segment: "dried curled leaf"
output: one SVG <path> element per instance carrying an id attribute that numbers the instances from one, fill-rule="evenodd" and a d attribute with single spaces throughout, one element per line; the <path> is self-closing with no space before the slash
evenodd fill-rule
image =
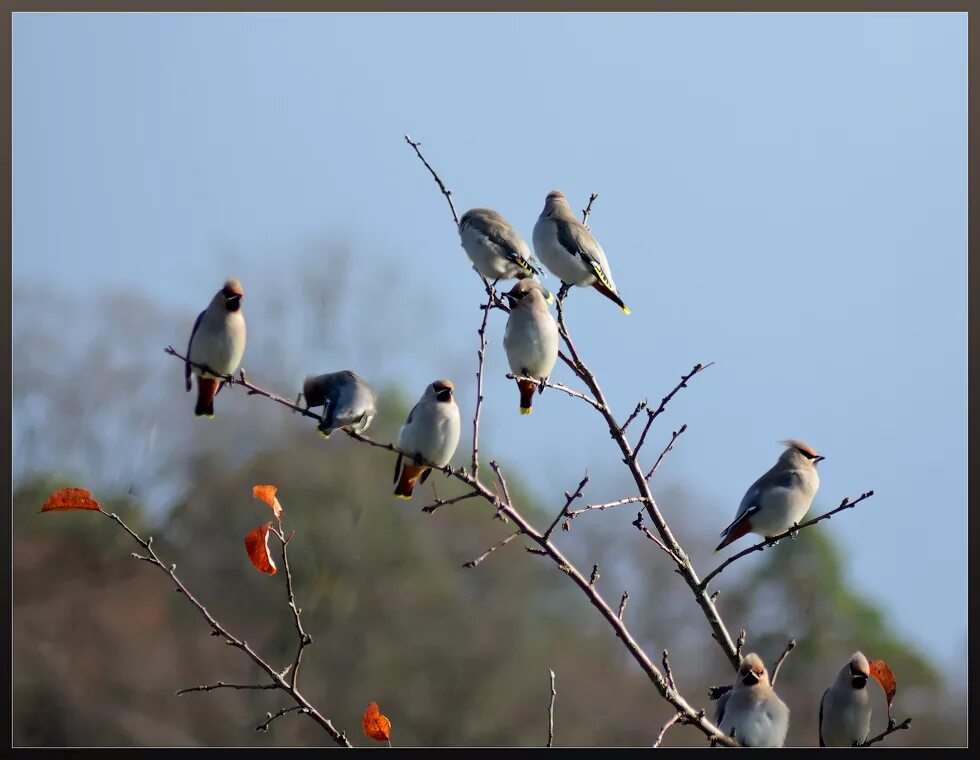
<path id="1" fill-rule="evenodd" d="M 86 489 L 74 487 L 66 487 L 53 492 L 45 501 L 40 511 L 85 509 L 86 510 L 100 510 L 100 505 Z"/>
<path id="2" fill-rule="evenodd" d="M 378 741 L 390 741 L 390 734 L 391 724 L 389 719 L 380 713 L 377 703 L 371 702 L 368 706 L 365 712 L 362 720 L 363 730 L 366 736 L 374 739 Z"/>
<path id="3" fill-rule="evenodd" d="M 269 550 L 268 541 L 271 523 L 259 526 L 249 533 L 244 540 L 245 546 L 249 557 L 253 565 L 261 572 L 273 575 L 278 571 Z"/>
<path id="4" fill-rule="evenodd" d="M 869 663 L 870 670 L 870 674 L 881 686 L 884 691 L 886 696 L 889 719 L 891 721 L 891 713 L 892 703 L 897 690 L 897 683 L 893 673 L 884 660 L 874 660 Z"/>
<path id="5" fill-rule="evenodd" d="M 263 501 L 271 507 L 277 519 L 281 516 L 282 510 L 280 503 L 276 497 L 277 487 L 273 485 L 255 485 L 253 488 L 253 498 Z"/>

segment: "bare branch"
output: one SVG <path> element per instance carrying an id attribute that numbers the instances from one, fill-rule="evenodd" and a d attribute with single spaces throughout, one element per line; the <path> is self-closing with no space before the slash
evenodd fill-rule
<path id="1" fill-rule="evenodd" d="M 465 568 L 473 568 L 477 566 L 492 553 L 498 549 L 503 547 L 522 534 L 523 531 L 518 530 L 500 542 L 492 546 L 485 552 L 475 559 L 467 562 L 461 566 Z"/>
<path id="2" fill-rule="evenodd" d="M 653 411 L 647 409 L 648 419 L 633 454 L 634 460 L 643 445 L 648 431 L 657 417 L 664 412 L 668 403 L 680 389 L 687 387 L 687 382 L 697 374 L 707 368 L 713 365 L 714 361 L 704 365 L 699 363 L 695 365 L 689 373 L 682 376 L 680 381 L 662 400 L 660 405 L 657 410 Z"/>
<path id="3" fill-rule="evenodd" d="M 625 433 L 627 429 L 641 411 L 647 407 L 648 403 L 647 398 L 637 403 L 636 407 L 621 428 L 621 432 Z"/>
<path id="4" fill-rule="evenodd" d="M 281 552 L 287 595 L 288 605 L 292 613 L 298 640 L 298 648 L 290 669 L 290 685 L 294 690 L 297 684 L 300 666 L 304 650 L 312 641 L 312 637 L 304 630 L 300 616 L 301 610 L 297 607 L 293 590 L 293 582 L 288 560 L 287 546 L 292 537 L 285 538 L 280 514 L 276 516 L 279 530 L 276 534 L 281 543 Z"/>
<path id="5" fill-rule="evenodd" d="M 283 708 L 274 714 L 272 713 L 266 713 L 267 719 L 265 722 L 255 727 L 255 732 L 267 732 L 271 723 L 278 718 L 283 716 L 291 712 L 299 710 L 306 712 L 306 708 L 299 705 L 292 706 Z"/>
<path id="6" fill-rule="evenodd" d="M 266 684 L 229 684 L 219 681 L 214 684 L 181 689 L 175 692 L 176 696 L 180 696 L 188 693 L 197 692 L 209 692 L 215 690 L 224 688 L 240 690 L 265 690 L 280 689 L 279 685 L 274 683 Z"/>
<path id="7" fill-rule="evenodd" d="M 591 511 L 603 511 L 610 508 L 627 504 L 635 503 L 643 501 L 643 497 L 627 497 L 616 501 L 605 503 L 589 505 L 581 509 L 568 511 L 566 515 L 569 520 L 573 519 L 579 515 Z"/>
<path id="8" fill-rule="evenodd" d="M 594 564 L 589 583 L 590 587 L 594 587 L 600 576 L 598 565 Z"/>
<path id="9" fill-rule="evenodd" d="M 668 651 L 664 648 L 662 655 L 662 662 L 666 679 L 670 687 L 676 691 L 676 686 L 669 662 Z"/>
<path id="10" fill-rule="evenodd" d="M 472 491 L 462 495 L 448 499 L 437 499 L 432 503 L 426 506 L 422 507 L 422 511 L 426 513 L 431 513 L 443 505 L 449 505 L 481 495 L 476 491 Z"/>
<path id="11" fill-rule="evenodd" d="M 652 745 L 653 748 L 659 748 L 666 733 L 669 728 L 679 722 L 684 716 L 680 713 L 675 713 L 661 728 Z"/>
<path id="12" fill-rule="evenodd" d="M 99 508 L 100 513 L 115 522 L 129 534 L 148 554 L 148 561 L 166 575 L 175 584 L 177 589 L 203 616 L 212 630 L 212 635 L 220 636 L 227 644 L 240 650 L 271 678 L 272 682 L 289 695 L 297 704 L 294 709 L 301 709 L 323 728 L 338 745 L 348 747 L 352 746 L 343 734 L 335 729 L 331 721 L 323 717 L 306 699 L 292 683 L 287 682 L 281 674 L 254 651 L 244 640 L 240 640 L 225 629 L 191 593 L 175 573 L 176 564 L 165 565 L 159 558 L 152 546 L 152 537 L 144 540 L 134 531 L 115 513 L 108 513 Z"/>
<path id="13" fill-rule="evenodd" d="M 617 617 L 622 621 L 626 608 L 629 598 L 628 591 L 624 591 L 620 603 Z"/>
<path id="14" fill-rule="evenodd" d="M 477 398 L 473 422 L 472 459 L 471 473 L 474 478 L 478 477 L 478 450 L 480 414 L 483 401 L 483 376 L 485 353 L 487 347 L 486 330 L 489 313 L 492 307 L 494 298 L 492 293 L 488 298 L 486 305 L 481 307 L 483 311 L 483 319 L 478 333 L 480 340 L 480 347 L 478 351 L 478 370 L 476 374 L 477 382 Z"/>
<path id="15" fill-rule="evenodd" d="M 588 396 L 558 383 L 553 383 L 549 381 L 542 381 L 538 379 L 521 375 L 516 375 L 512 373 L 507 373 L 505 378 L 510 379 L 527 381 L 546 388 L 553 388 L 562 392 L 570 396 L 581 400 L 598 409 L 599 405 L 595 400 Z"/>
<path id="16" fill-rule="evenodd" d="M 687 425 L 685 422 L 679 430 L 673 432 L 671 440 L 667 447 L 662 451 L 651 470 L 644 476 L 645 480 L 649 481 L 660 465 L 667 453 L 671 451 L 677 438 L 687 430 Z"/>
<path id="17" fill-rule="evenodd" d="M 413 141 L 407 134 L 404 137 L 405 141 L 413 148 L 418 157 L 429 171 L 449 205 L 457 229 L 459 225 L 459 218 L 454 204 L 452 198 L 452 192 L 445 185 L 441 179 L 432 167 L 423 156 L 420 150 L 421 143 Z"/>
<path id="18" fill-rule="evenodd" d="M 547 746 L 552 748 L 554 736 L 554 708 L 556 695 L 555 680 L 555 674 L 553 670 L 549 670 L 550 675 L 551 695 L 549 706 L 549 732 Z"/>
<path id="19" fill-rule="evenodd" d="M 900 730 L 908 730 L 913 719 L 909 717 L 900 723 L 896 723 L 893 719 L 890 719 L 888 726 L 883 732 L 867 740 L 858 746 L 865 747 L 870 746 L 876 743 L 880 742 L 890 734 Z"/>
<path id="20" fill-rule="evenodd" d="M 706 589 L 709 582 L 735 561 L 749 554 L 763 550 L 774 545 L 785 538 L 794 536 L 798 531 L 816 524 L 840 512 L 854 507 L 858 504 L 874 495 L 874 490 L 863 493 L 860 497 L 852 501 L 845 498 L 838 507 L 813 519 L 797 525 L 782 533 L 762 541 L 738 553 L 727 559 L 705 577 L 701 584 L 701 590 Z"/>
<path id="21" fill-rule="evenodd" d="M 777 678 L 781 667 L 783 663 L 791 651 L 796 647 L 797 643 L 796 639 L 792 638 L 788 643 L 784 650 L 778 658 L 773 667 L 770 679 L 770 686 L 775 687 Z"/>
<path id="22" fill-rule="evenodd" d="M 683 564 L 682 560 L 660 539 L 654 535 L 643 523 L 643 516 L 642 512 L 638 512 L 637 517 L 632 523 L 636 528 L 665 552 L 672 560 L 679 565 Z"/>
<path id="23" fill-rule="evenodd" d="M 738 638 L 736 642 L 736 654 L 740 657 L 742 656 L 742 652 L 746 641 L 747 633 L 744 628 L 740 630 Z"/>
<path id="24" fill-rule="evenodd" d="M 587 219 L 591 213 L 592 206 L 594 202 L 598 197 L 597 193 L 593 192 L 590 196 L 587 206 L 582 211 L 583 216 L 582 221 L 588 229 Z"/>
<path id="25" fill-rule="evenodd" d="M 547 540 L 563 517 L 567 515 L 568 508 L 574 500 L 582 496 L 583 489 L 589 481 L 589 476 L 587 471 L 573 494 L 565 493 L 566 501 L 561 511 L 556 517 L 544 534 L 544 539 Z"/>

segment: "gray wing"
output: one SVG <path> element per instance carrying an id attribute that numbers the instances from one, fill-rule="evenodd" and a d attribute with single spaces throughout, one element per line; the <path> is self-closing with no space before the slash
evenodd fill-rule
<path id="1" fill-rule="evenodd" d="M 826 746 L 822 734 L 822 723 L 824 707 L 824 702 L 829 691 L 829 688 L 824 691 L 820 701 L 818 723 L 818 732 L 819 746 L 823 747 Z"/>
<path id="2" fill-rule="evenodd" d="M 206 311 L 202 311 L 195 320 L 188 343 L 187 351 L 185 356 L 189 360 L 192 342 Z M 191 373 L 191 366 L 189 361 L 185 361 L 185 381 L 186 391 L 191 391 L 192 385 L 190 377 Z"/>
<path id="3" fill-rule="evenodd" d="M 406 425 L 411 424 L 415 412 L 421 404 L 419 401 L 412 409 L 409 414 L 406 420 Z"/>
<path id="4" fill-rule="evenodd" d="M 771 469 L 753 483 L 742 498 L 735 518 L 725 529 L 721 535 L 725 535 L 750 509 L 759 509 L 758 499 L 760 492 L 760 485 L 764 479 L 769 487 L 776 487 L 789 488 L 799 485 L 800 477 L 796 471 L 790 470 L 777 471 L 774 475 Z"/>
<path id="5" fill-rule="evenodd" d="M 715 725 L 720 727 L 720 725 L 724 718 L 725 708 L 728 700 L 731 694 L 731 691 L 726 691 L 717 701 L 715 713 Z"/>
<path id="6" fill-rule="evenodd" d="M 494 213 L 497 218 L 488 217 L 485 212 L 481 214 L 467 212 L 463 217 L 460 223 L 460 227 L 469 226 L 487 238 L 502 250 L 507 259 L 529 272 L 539 275 L 543 273 L 529 261 L 518 248 L 512 235 L 516 234 L 503 219 Z"/>
<path id="7" fill-rule="evenodd" d="M 606 266 L 600 258 L 596 249 L 596 244 L 590 233 L 582 226 L 567 220 L 555 218 L 554 220 L 557 226 L 557 240 L 570 254 L 581 258 L 586 267 L 590 269 L 599 281 L 607 287 L 613 288 L 609 281 L 606 271 Z"/>

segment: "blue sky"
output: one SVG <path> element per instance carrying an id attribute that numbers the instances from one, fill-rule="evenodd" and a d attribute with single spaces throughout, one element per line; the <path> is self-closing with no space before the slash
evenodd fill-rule
<path id="1" fill-rule="evenodd" d="M 528 240 L 547 191 L 561 188 L 580 209 L 592 191 L 600 193 L 591 222 L 633 315 L 628 318 L 594 292 L 577 290 L 569 299 L 569 326 L 622 419 L 642 396 L 659 400 L 695 362 L 717 362 L 678 396 L 651 435 L 651 460 L 682 422 L 690 427 L 657 477 L 687 485 L 704 499 L 704 546 L 688 547 L 703 575 L 713 565 L 709 553 L 749 484 L 775 460 L 780 438 L 801 437 L 827 456 L 813 515 L 873 487 L 874 499 L 822 527 L 846 548 L 856 585 L 890 609 L 898 626 L 950 666 L 966 653 L 967 14 L 624 14 L 52 15 L 20 13 L 13 20 L 13 274 L 15 287 L 41 281 L 95 293 L 135 289 L 187 313 L 187 324 L 174 325 L 175 345 L 184 340 L 194 317 L 229 273 L 245 282 L 247 314 L 278 297 L 287 315 L 296 312 L 271 275 L 301 266 L 294 252 L 313 239 L 343 239 L 352 248 L 356 300 L 369 308 L 343 351 L 308 345 L 309 371 L 355 367 L 414 396 L 436 376 L 460 377 L 462 414 L 469 413 L 480 285 L 468 267 L 443 199 L 401 136 L 411 134 L 452 189 L 459 209 L 487 205 L 500 211 Z M 576 484 L 586 464 L 601 473 L 592 496 L 617 498 L 625 484 L 599 418 L 574 401 L 545 393 L 531 418 L 521 418 L 500 345 L 504 323 L 493 315 L 482 448 L 535 484 L 536 494 L 553 499 Z M 366 335 L 385 336 L 398 344 L 380 356 Z M 272 337 L 250 320 L 250 346 Z"/>

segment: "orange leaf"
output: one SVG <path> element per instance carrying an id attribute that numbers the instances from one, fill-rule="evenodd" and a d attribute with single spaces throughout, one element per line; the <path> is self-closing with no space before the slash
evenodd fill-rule
<path id="1" fill-rule="evenodd" d="M 362 720 L 363 730 L 365 735 L 378 741 L 390 741 L 390 735 L 391 723 L 389 719 L 380 713 L 377 703 L 371 702 L 368 706 L 365 712 Z"/>
<path id="2" fill-rule="evenodd" d="M 100 504 L 93 499 L 89 491 L 75 487 L 68 487 L 53 492 L 45 501 L 40 511 L 84 509 L 89 510 L 100 510 Z"/>
<path id="3" fill-rule="evenodd" d="M 281 514 L 282 508 L 276 496 L 277 491 L 277 487 L 273 485 L 255 485 L 253 488 L 253 497 L 263 501 L 271 507 L 276 517 L 279 518 Z"/>
<path id="4" fill-rule="evenodd" d="M 897 683 L 893 673 L 884 660 L 874 660 L 869 663 L 870 670 L 870 674 L 881 686 L 884 691 L 886 696 L 889 718 L 891 718 L 891 710 L 893 699 L 897 690 Z"/>
<path id="5" fill-rule="evenodd" d="M 271 523 L 269 523 L 258 527 L 247 535 L 244 540 L 246 549 L 249 557 L 254 566 L 261 572 L 272 575 L 276 574 L 277 569 L 269 551 L 268 540 Z"/>

